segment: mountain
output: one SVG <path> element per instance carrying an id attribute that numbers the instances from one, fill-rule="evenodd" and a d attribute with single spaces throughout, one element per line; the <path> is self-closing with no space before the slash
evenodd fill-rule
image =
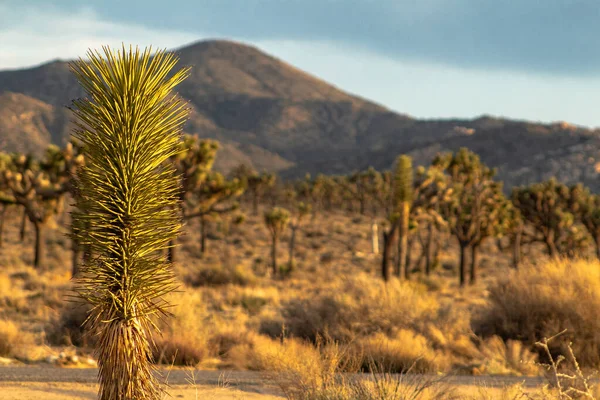
<path id="1" fill-rule="evenodd" d="M 451 119 L 435 120 L 421 120 L 391 111 L 380 105 L 347 93 L 251 46 L 229 41 L 212 40 L 198 42 L 174 51 L 181 58 L 177 67 L 192 66 L 191 76 L 177 87 L 178 94 L 189 101 L 192 110 L 184 131 L 200 136 L 219 140 L 222 145 L 215 167 L 225 172 L 242 161 L 257 168 L 275 171 L 286 177 L 300 176 L 306 173 L 345 173 L 372 165 L 377 168 L 389 168 L 399 153 L 410 153 L 418 164 L 427 164 L 437 152 L 467 147 L 479 153 L 484 162 L 498 169 L 499 177 L 505 180 L 508 187 L 545 179 L 553 175 L 568 183 L 581 181 L 598 190 L 600 185 L 597 178 L 600 167 L 600 132 L 564 123 L 542 124 L 483 116 L 472 120 Z M 48 143 L 65 144 L 72 128 L 69 111 L 65 107 L 74 98 L 85 96 L 69 69 L 67 62 L 56 60 L 33 68 L 0 71 L 0 146 L 3 150 L 41 153 Z"/>

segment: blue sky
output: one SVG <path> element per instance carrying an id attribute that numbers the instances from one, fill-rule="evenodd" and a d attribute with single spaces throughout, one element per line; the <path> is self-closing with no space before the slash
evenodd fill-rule
<path id="1" fill-rule="evenodd" d="M 68 59 L 84 55 L 87 49 L 107 44 L 116 47 L 122 43 L 174 48 L 207 38 L 226 38 L 250 43 L 349 92 L 371 99 L 394 110 L 422 118 L 455 117 L 473 117 L 485 114 L 540 121 L 564 121 L 589 126 L 600 126 L 600 1 L 594 0 L 186 0 L 174 1 L 112 0 L 94 1 L 66 0 L 44 1 L 0 0 L 0 70 L 36 65 L 55 58 Z"/>

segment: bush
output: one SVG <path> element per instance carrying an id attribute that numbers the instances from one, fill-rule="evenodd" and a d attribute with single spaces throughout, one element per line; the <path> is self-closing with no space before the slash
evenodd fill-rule
<path id="1" fill-rule="evenodd" d="M 600 262 L 579 260 L 555 260 L 536 266 L 524 266 L 491 286 L 488 303 L 473 320 L 472 324 L 474 332 L 485 337 L 497 335 L 506 340 L 519 340 L 532 347 L 535 342 L 545 337 L 550 337 L 566 328 L 568 332 L 550 346 L 553 354 L 567 354 L 566 344 L 570 341 L 574 342 L 574 352 L 581 365 L 596 367 L 600 366 L 600 320 L 597 315 L 600 308 Z M 546 362 L 545 354 L 540 353 L 541 361 Z"/>
<path id="2" fill-rule="evenodd" d="M 318 336 L 326 336 L 336 341 L 347 342 L 358 336 L 368 336 L 379 331 L 392 336 L 398 329 L 421 327 L 437 316 L 440 307 L 436 300 L 425 292 L 422 287 L 413 284 L 394 281 L 387 284 L 363 274 L 316 289 L 302 298 L 294 298 L 284 303 L 281 311 L 282 317 L 281 321 L 285 326 L 285 331 L 290 335 L 315 342 Z M 275 326 L 277 320 L 262 322 L 262 333 L 279 335 L 283 330 Z"/>
<path id="3" fill-rule="evenodd" d="M 22 332 L 16 324 L 8 320 L 0 320 L 0 357 L 17 357 L 20 350 L 25 350 L 25 348 L 34 344 L 34 340 L 31 334 Z"/>
<path id="4" fill-rule="evenodd" d="M 94 338 L 86 335 L 85 327 L 83 325 L 89 313 L 90 307 L 87 303 L 70 303 L 63 307 L 58 317 L 51 321 L 46 330 L 46 337 L 50 344 L 59 346 L 66 345 L 73 345 L 79 347 L 84 347 L 93 346 L 93 342 Z"/>
<path id="5" fill-rule="evenodd" d="M 392 373 L 404 373 L 408 372 L 423 373 L 435 373 L 446 369 L 449 365 L 449 358 L 444 354 L 433 350 L 431 344 L 424 336 L 406 329 L 402 329 L 392 338 L 380 333 L 374 335 L 363 339 L 358 342 L 358 346 L 362 355 L 362 369 L 368 371 L 374 365 L 385 372 Z"/>
<path id="6" fill-rule="evenodd" d="M 164 364 L 182 366 L 195 366 L 207 357 L 209 353 L 206 343 L 193 334 L 187 334 L 183 331 L 178 333 L 171 333 L 155 340 L 156 346 L 153 350 L 153 357 L 155 362 L 159 364 Z"/>
<path id="7" fill-rule="evenodd" d="M 229 284 L 244 286 L 254 285 L 257 279 L 253 272 L 240 265 L 235 266 L 223 265 L 211 265 L 202 267 L 194 273 L 188 275 L 185 279 L 185 283 L 191 287 L 212 286 L 217 286 Z"/>

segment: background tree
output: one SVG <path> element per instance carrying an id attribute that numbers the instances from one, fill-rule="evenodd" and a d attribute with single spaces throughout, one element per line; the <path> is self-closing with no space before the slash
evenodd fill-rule
<path id="1" fill-rule="evenodd" d="M 460 286 L 464 286 L 467 280 L 468 253 L 472 253 L 472 248 L 482 237 L 482 232 L 487 218 L 489 218 L 487 204 L 492 203 L 491 199 L 496 195 L 497 183 L 492 180 L 496 172 L 484 165 L 476 154 L 465 148 L 461 148 L 457 153 L 438 155 L 433 161 L 433 165 L 444 170 L 448 175 L 448 184 L 452 194 L 440 204 L 440 208 L 452 234 L 457 239 L 460 251 L 459 280 Z"/>
<path id="2" fill-rule="evenodd" d="M 512 190 L 512 201 L 522 217 L 534 230 L 536 234 L 534 240 L 544 243 L 548 253 L 552 258 L 565 253 L 566 238 L 575 222 L 574 217 L 570 209 L 571 203 L 569 188 L 552 177 L 550 180 L 525 187 L 517 187 Z"/>
<path id="3" fill-rule="evenodd" d="M 11 167 L 11 158 L 9 154 L 4 153 L 0 152 L 0 249 L 3 245 L 3 238 L 5 218 L 9 206 L 16 204 L 14 197 L 11 196 L 9 192 L 9 188 L 4 178 L 5 171 L 9 171 Z"/>
<path id="4" fill-rule="evenodd" d="M 212 215 L 220 215 L 229 213 L 238 209 L 239 205 L 235 200 L 244 193 L 246 187 L 244 182 L 236 178 L 228 180 L 220 173 L 212 172 L 207 175 L 205 182 L 192 192 L 190 197 L 186 199 L 187 204 L 185 212 L 183 216 L 185 220 L 199 219 L 200 223 L 201 254 L 206 252 L 206 232 L 207 218 Z"/>
<path id="5" fill-rule="evenodd" d="M 294 254 L 296 239 L 296 235 L 297 231 L 300 227 L 303 220 L 307 215 L 311 213 L 312 206 L 303 202 L 298 202 L 296 205 L 293 217 L 290 224 L 291 231 L 289 247 L 289 268 L 293 269 L 295 265 L 295 254 Z"/>
<path id="6" fill-rule="evenodd" d="M 580 184 L 572 187 L 570 191 L 570 195 L 572 199 L 572 211 L 578 218 L 585 227 L 592 238 L 595 246 L 596 257 L 600 260 L 600 196 L 596 194 L 592 194 L 589 189 Z"/>
<path id="7" fill-rule="evenodd" d="M 481 210 L 479 218 L 479 227 L 477 231 L 477 235 L 470 248 L 471 252 L 470 265 L 469 283 L 472 284 L 476 283 L 478 272 L 478 257 L 481 245 L 486 240 L 493 237 L 499 237 L 508 232 L 510 226 L 512 215 L 512 203 L 504 196 L 502 182 L 493 181 L 488 183 L 487 190 L 481 202 Z"/>
<path id="8" fill-rule="evenodd" d="M 448 180 L 442 169 L 435 166 L 431 166 L 427 168 L 421 167 L 417 168 L 414 181 L 414 197 L 411 209 L 411 218 L 417 225 L 417 232 L 418 238 L 421 243 L 422 251 L 421 257 L 424 261 L 424 271 L 426 275 L 430 274 L 436 256 L 439 252 L 440 245 L 440 234 L 447 229 L 447 224 L 440 213 L 440 204 L 448 200 L 451 190 L 448 186 Z"/>
<path id="9" fill-rule="evenodd" d="M 74 171 L 83 161 L 83 157 L 74 155 L 72 144 L 63 151 L 56 146 L 50 145 L 46 151 L 45 158 L 41 161 L 19 155 L 14 155 L 11 164 L 16 168 L 4 170 L 3 181 L 10 193 L 11 201 L 23 207 L 25 214 L 34 227 L 35 232 L 34 251 L 34 265 L 37 269 L 43 264 L 44 250 L 44 228 L 52 218 L 63 210 L 64 202 L 64 195 L 71 189 L 71 178 Z"/>
<path id="10" fill-rule="evenodd" d="M 183 139 L 179 144 L 178 153 L 170 157 L 168 162 L 172 163 L 181 179 L 181 186 L 179 190 L 179 202 L 177 203 L 178 211 L 181 216 L 192 213 L 190 207 L 194 207 L 194 202 L 190 202 L 189 199 L 202 188 L 208 178 L 213 166 L 219 146 L 215 140 L 201 139 L 191 135 L 184 135 Z M 169 262 L 173 263 L 176 262 L 176 244 L 174 240 L 170 245 L 168 251 Z"/>
<path id="11" fill-rule="evenodd" d="M 413 176 L 412 158 L 406 155 L 401 155 L 397 157 L 394 175 L 394 198 L 395 212 L 398 213 L 398 250 L 396 270 L 396 275 L 403 278 L 408 279 L 409 275 L 409 269 L 407 265 L 407 256 L 410 214 L 414 195 Z"/>
<path id="12" fill-rule="evenodd" d="M 272 274 L 274 278 L 278 275 L 277 253 L 278 243 L 280 238 L 288 224 L 290 219 L 290 215 L 288 210 L 279 207 L 275 207 L 264 213 L 264 221 L 266 226 L 270 233 L 272 242 L 271 254 L 272 262 Z"/>
<path id="13" fill-rule="evenodd" d="M 268 189 L 274 187 L 276 182 L 276 177 L 274 174 L 265 172 L 259 173 L 253 169 L 244 164 L 242 164 L 234 169 L 231 173 L 232 177 L 237 178 L 244 183 L 247 189 L 246 192 L 251 202 L 254 215 L 258 215 L 258 207 L 259 201 L 263 199 L 264 195 Z"/>
<path id="14" fill-rule="evenodd" d="M 152 55 L 148 49 L 141 54 L 138 49 L 127 52 L 124 47 L 115 55 L 108 47 L 104 48 L 105 59 L 99 52 L 88 51 L 89 62 L 80 59 L 70 64 L 71 69 L 89 97 L 73 101 L 72 109 L 76 117 L 75 137 L 83 144 L 86 164 L 79 172 L 77 182 L 79 208 L 85 212 L 77 217 L 88 221 L 89 230 L 80 233 L 83 239 L 90 242 L 94 256 L 93 261 L 82 264 L 77 287 L 80 296 L 92 305 L 88 320 L 90 331 L 97 339 L 96 353 L 99 367 L 99 400 L 131 399 L 159 400 L 161 389 L 153 373 L 151 331 L 156 327 L 154 317 L 166 314 L 164 295 L 173 289 L 173 274 L 163 252 L 180 231 L 180 222 L 177 208 L 179 183 L 175 169 L 167 160 L 178 152 L 181 128 L 188 114 L 184 103 L 171 93 L 172 88 L 182 81 L 188 73 L 187 69 L 168 74 L 178 60 L 171 54 L 159 51 Z"/>

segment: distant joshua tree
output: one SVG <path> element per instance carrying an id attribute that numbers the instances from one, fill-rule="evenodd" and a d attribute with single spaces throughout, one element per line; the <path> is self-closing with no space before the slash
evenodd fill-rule
<path id="1" fill-rule="evenodd" d="M 496 229 L 501 229 L 507 214 L 501 183 L 494 181 L 495 170 L 489 168 L 479 160 L 479 156 L 464 147 L 457 152 L 453 154 L 441 154 L 434 160 L 433 165 L 446 171 L 448 175 L 451 196 L 447 197 L 441 204 L 442 214 L 448 223 L 450 231 L 458 240 L 460 251 L 459 280 L 461 286 L 466 285 L 468 274 L 470 283 L 475 283 L 477 276 L 477 250 L 484 239 L 497 234 Z"/>
<path id="2" fill-rule="evenodd" d="M 264 222 L 270 233 L 272 241 L 271 253 L 272 263 L 272 274 L 275 278 L 278 274 L 277 253 L 278 243 L 280 238 L 288 224 L 290 219 L 290 214 L 288 210 L 278 207 L 276 207 L 264 213 Z"/>
<path id="3" fill-rule="evenodd" d="M 407 262 L 409 225 L 412 204 L 414 196 L 412 159 L 406 155 L 402 155 L 397 158 L 396 167 L 393 178 L 394 182 L 394 207 L 395 211 L 398 215 L 398 226 L 399 230 L 398 241 L 398 253 L 396 271 L 396 275 L 403 278 L 408 278 L 409 274 Z"/>
<path id="4" fill-rule="evenodd" d="M 567 186 L 553 178 L 543 182 L 524 187 L 515 187 L 512 192 L 512 200 L 514 205 L 519 211 L 524 221 L 528 222 L 535 232 L 534 240 L 545 244 L 548 253 L 552 258 L 568 252 L 565 246 L 570 242 L 567 238 L 573 234 L 574 225 L 576 221 L 573 213 L 571 193 Z M 581 207 L 586 208 L 585 201 L 582 201 Z"/>
<path id="5" fill-rule="evenodd" d="M 77 119 L 74 136 L 82 143 L 86 164 L 79 172 L 76 180 L 78 209 L 84 211 L 75 217 L 87 223 L 88 230 L 78 232 L 80 239 L 90 244 L 94 257 L 82 264 L 76 286 L 80 296 L 93 306 L 87 321 L 91 332 L 97 339 L 96 355 L 99 367 L 99 400 L 157 400 L 162 398 L 162 390 L 153 373 L 152 354 L 152 331 L 156 326 L 154 318 L 166 314 L 166 304 L 162 297 L 174 288 L 174 277 L 163 252 L 177 236 L 181 226 L 178 208 L 179 183 L 174 166 L 167 161 L 179 151 L 182 126 L 187 116 L 185 104 L 170 91 L 187 76 L 188 68 L 169 74 L 177 61 L 173 55 L 160 50 L 151 57 L 151 49 L 125 51 L 114 53 L 108 47 L 104 48 L 105 59 L 99 52 L 88 52 L 89 62 L 80 59 L 69 66 L 89 97 L 75 100 L 72 109 Z"/>
<path id="6" fill-rule="evenodd" d="M 307 215 L 311 213 L 312 206 L 303 202 L 298 202 L 296 205 L 294 216 L 291 223 L 290 222 L 291 231 L 289 249 L 289 267 L 293 268 L 295 264 L 295 252 L 296 234 L 303 220 Z"/>

